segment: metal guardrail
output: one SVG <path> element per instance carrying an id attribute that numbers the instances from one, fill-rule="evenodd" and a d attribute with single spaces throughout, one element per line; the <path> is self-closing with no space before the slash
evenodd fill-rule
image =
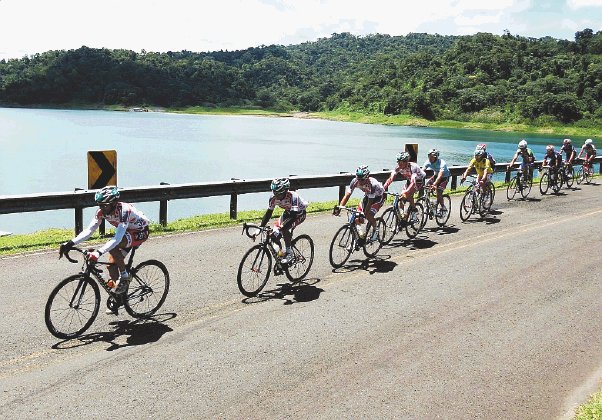
<path id="1" fill-rule="evenodd" d="M 212 183 L 167 184 L 162 182 L 160 186 L 145 186 L 119 189 L 123 201 L 135 203 L 140 202 L 160 202 L 160 211 L 159 220 L 162 225 L 167 225 L 167 202 L 171 200 L 230 195 L 230 218 L 237 219 L 237 195 L 251 193 L 266 192 L 270 190 L 271 179 L 258 179 L 248 180 L 232 179 L 231 181 Z M 0 214 L 31 212 L 64 209 L 75 209 L 75 230 L 78 234 L 83 228 L 83 208 L 94 207 L 94 191 L 82 190 L 78 189 L 73 192 L 63 192 L 0 196 Z M 300 176 L 290 175 L 291 189 L 301 189 L 335 187 L 339 187 L 339 201 L 354 174 L 348 173 L 341 173 L 333 175 Z M 466 170 L 467 166 L 449 166 L 452 177 L 450 188 L 454 191 L 457 187 L 457 178 Z M 391 169 L 384 169 L 370 174 L 381 182 L 387 179 L 390 173 Z M 495 172 L 506 172 L 506 183 L 511 178 L 508 169 L 508 163 L 498 163 L 495 167 Z M 602 157 L 597 157 L 594 162 L 601 163 Z M 583 159 L 579 159 L 575 164 L 580 165 Z M 541 160 L 534 163 L 539 168 Z M 598 172 L 602 174 L 602 163 Z"/>

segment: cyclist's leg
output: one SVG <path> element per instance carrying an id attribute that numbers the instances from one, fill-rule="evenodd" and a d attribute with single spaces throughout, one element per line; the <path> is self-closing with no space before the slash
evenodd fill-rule
<path id="1" fill-rule="evenodd" d="M 109 251 L 108 260 L 109 264 L 108 269 L 110 275 L 110 279 L 116 281 L 119 277 L 120 272 L 124 272 L 126 270 L 125 257 L 129 251 L 128 243 L 131 243 L 131 234 L 127 231 L 120 243 L 115 247 Z"/>

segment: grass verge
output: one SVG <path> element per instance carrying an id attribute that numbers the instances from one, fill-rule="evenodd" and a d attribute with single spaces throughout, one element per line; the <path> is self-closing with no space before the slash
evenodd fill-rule
<path id="1" fill-rule="evenodd" d="M 591 420 L 602 419 L 602 391 L 592 395 L 588 402 L 577 409 L 574 419 L 577 420 Z"/>

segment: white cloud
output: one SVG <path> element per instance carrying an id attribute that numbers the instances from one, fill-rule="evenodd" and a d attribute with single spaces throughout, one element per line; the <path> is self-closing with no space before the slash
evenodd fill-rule
<path id="1" fill-rule="evenodd" d="M 602 0 L 567 0 L 567 5 L 572 9 L 577 9 L 585 7 L 602 7 Z"/>

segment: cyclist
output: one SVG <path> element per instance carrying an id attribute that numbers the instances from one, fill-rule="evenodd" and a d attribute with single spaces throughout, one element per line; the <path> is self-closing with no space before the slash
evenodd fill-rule
<path id="1" fill-rule="evenodd" d="M 477 175 L 477 181 L 480 187 L 484 188 L 488 187 L 493 171 L 490 161 L 487 157 L 487 152 L 481 148 L 477 148 L 474 153 L 474 157 L 470 161 L 468 166 L 461 178 L 461 183 L 463 183 L 472 168 L 476 169 Z"/>
<path id="2" fill-rule="evenodd" d="M 565 153 L 566 159 L 564 160 L 567 165 L 572 165 L 573 162 L 576 156 L 576 150 L 572 143 L 571 139 L 567 138 L 563 140 L 563 144 L 561 148 L 560 149 L 560 154 Z"/>
<path id="3" fill-rule="evenodd" d="M 125 292 L 129 283 L 130 276 L 126 268 L 125 259 L 131 248 L 142 244 L 149 237 L 149 219 L 131 204 L 119 201 L 120 194 L 116 186 L 107 186 L 95 192 L 95 201 L 99 207 L 87 228 L 74 238 L 60 245 L 60 255 L 62 255 L 72 247 L 88 239 L 98 228 L 104 219 L 116 228 L 114 236 L 104 245 L 92 252 L 86 254 L 87 259 L 94 262 L 102 255 L 108 253 L 109 271 L 110 279 L 116 282 L 115 294 L 121 294 Z"/>
<path id="4" fill-rule="evenodd" d="M 593 159 L 596 157 L 597 153 L 596 149 L 593 143 L 592 139 L 586 139 L 581 149 L 577 158 L 581 158 L 582 154 L 585 152 L 584 162 L 590 171 L 593 166 Z"/>
<path id="5" fill-rule="evenodd" d="M 356 170 L 356 176 L 351 182 L 346 193 L 340 201 L 339 206 L 345 206 L 356 187 L 364 192 L 364 196 L 358 207 L 358 211 L 363 211 L 370 224 L 374 229 L 373 237 L 369 238 L 373 241 L 378 240 L 378 235 L 375 216 L 382 206 L 385 200 L 384 186 L 377 180 L 370 176 L 370 171 L 367 165 L 361 165 Z M 368 228 L 366 231 L 359 231 L 360 239 L 365 239 Z M 335 207 L 332 213 L 337 217 L 340 213 L 340 209 Z M 363 220 L 357 220 L 356 223 L 361 224 Z"/>
<path id="6" fill-rule="evenodd" d="M 443 213 L 448 211 L 445 207 L 442 194 L 446 187 L 451 174 L 445 161 L 439 158 L 440 154 L 438 150 L 433 148 L 428 152 L 427 159 L 423 166 L 424 170 L 431 169 L 435 174 L 426 182 L 429 188 L 436 190 L 437 200 L 439 204 L 439 210 Z"/>
<path id="7" fill-rule="evenodd" d="M 409 210 L 415 206 L 414 197 L 414 193 L 422 188 L 424 177 L 425 179 L 426 173 L 415 163 L 409 161 L 410 157 L 409 153 L 405 152 L 401 152 L 396 155 L 397 166 L 391 173 L 389 177 L 384 184 L 384 190 L 387 191 L 390 185 L 398 174 L 402 177 L 401 178 L 406 180 L 406 188 L 402 190 L 401 197 L 408 201 L 409 205 L 403 214 L 405 219 L 409 213 Z"/>
<path id="8" fill-rule="evenodd" d="M 265 213 L 261 222 L 262 227 L 266 226 L 272 215 L 274 209 L 277 205 L 284 210 L 279 220 L 275 222 L 272 234 L 273 240 L 280 245 L 280 236 L 284 237 L 285 247 L 285 256 L 281 259 L 281 263 L 287 264 L 292 260 L 293 256 L 291 245 L 292 237 L 294 228 L 303 222 L 306 217 L 306 208 L 309 204 L 295 191 L 290 191 L 290 180 L 287 178 L 277 178 L 272 181 L 271 186 L 271 190 L 273 194 L 268 203 L 268 208 Z"/>
<path id="9" fill-rule="evenodd" d="M 475 151 L 482 149 L 483 150 L 486 152 L 486 156 L 489 161 L 492 168 L 492 169 L 495 168 L 496 162 L 496 161 L 492 155 L 490 154 L 492 153 L 487 152 L 487 145 L 484 143 L 480 144 L 478 144 L 475 149 Z"/>
<path id="10" fill-rule="evenodd" d="M 520 170 L 529 178 L 527 179 L 532 180 L 534 161 L 535 163 L 535 157 L 532 150 L 528 148 L 528 144 L 526 140 L 522 139 L 518 144 L 518 148 L 516 152 L 509 165 L 510 169 L 514 164 L 520 155 L 522 162 L 520 166 Z"/>
<path id="11" fill-rule="evenodd" d="M 542 167 L 546 166 L 550 167 L 551 174 L 551 178 L 556 181 L 559 171 L 562 167 L 562 153 L 555 151 L 554 145 L 546 145 L 546 154 L 543 159 Z"/>

